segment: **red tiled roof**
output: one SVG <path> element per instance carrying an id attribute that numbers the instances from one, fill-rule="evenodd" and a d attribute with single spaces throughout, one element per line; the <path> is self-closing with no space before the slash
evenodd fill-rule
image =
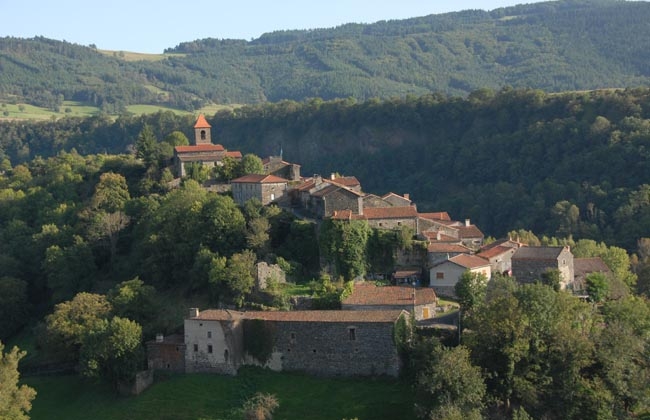
<path id="1" fill-rule="evenodd" d="M 194 128 L 210 128 L 211 126 L 207 121 L 202 113 L 198 117 L 194 126 Z"/>
<path id="2" fill-rule="evenodd" d="M 444 234 L 444 233 L 436 231 L 425 231 L 421 233 L 424 236 L 430 241 L 433 242 L 459 242 L 459 238 Z M 438 240 L 438 235 L 440 235 L 440 237 Z"/>
<path id="3" fill-rule="evenodd" d="M 231 180 L 231 183 L 287 183 L 288 180 L 278 177 L 274 175 L 254 174 L 248 174 L 236 179 Z"/>
<path id="4" fill-rule="evenodd" d="M 403 312 L 402 310 L 391 310 L 387 311 L 379 310 L 360 311 L 344 310 L 285 311 L 256 311 L 240 312 L 236 311 L 211 309 L 200 312 L 198 317 L 190 318 L 197 320 L 212 320 L 223 321 L 243 319 L 260 319 L 268 321 L 291 322 L 350 322 L 379 323 L 392 323 L 396 321 Z"/>
<path id="5" fill-rule="evenodd" d="M 449 260 L 463 267 L 470 269 L 489 265 L 489 262 L 483 258 L 474 255 L 464 254 L 459 254 L 449 259 Z"/>
<path id="6" fill-rule="evenodd" d="M 223 146 L 219 144 L 203 144 L 199 145 L 177 146 L 174 148 L 177 153 L 200 152 L 204 152 L 223 151 L 225 150 Z"/>
<path id="7" fill-rule="evenodd" d="M 230 151 L 226 152 L 226 154 L 227 157 L 236 158 L 242 158 L 242 153 L 239 151 Z"/>
<path id="8" fill-rule="evenodd" d="M 314 197 L 322 197 L 326 195 L 335 191 L 343 189 L 341 186 L 335 185 L 327 185 L 326 187 L 319 189 L 321 190 L 316 191 L 311 194 Z"/>
<path id="9" fill-rule="evenodd" d="M 451 219 L 448 213 L 446 212 L 431 212 L 429 213 L 419 213 L 419 216 L 426 219 L 440 221 L 451 221 Z"/>
<path id="10" fill-rule="evenodd" d="M 463 238 L 483 238 L 484 234 L 475 225 L 471 225 L 467 226 L 463 225 L 458 227 L 460 237 Z"/>
<path id="11" fill-rule="evenodd" d="M 511 251 L 514 253 L 515 249 L 514 248 L 501 245 L 497 245 L 499 246 L 492 247 L 488 249 L 486 249 L 476 254 L 481 257 L 488 259 L 505 253 Z"/>
<path id="12" fill-rule="evenodd" d="M 353 292 L 341 303 L 347 305 L 404 305 L 413 304 L 413 293 L 415 290 L 415 304 L 420 305 L 434 303 L 436 302 L 436 294 L 432 288 L 415 288 L 408 286 L 377 286 L 373 283 L 358 283 L 354 285 Z"/>
<path id="13" fill-rule="evenodd" d="M 353 187 L 360 186 L 360 183 L 356 177 L 352 176 L 346 176 L 342 177 L 338 177 L 333 179 L 327 179 L 326 181 L 341 185 L 348 187 Z"/>
<path id="14" fill-rule="evenodd" d="M 443 253 L 447 252 L 452 253 L 469 253 L 470 249 L 460 244 L 446 243 L 432 243 L 427 246 L 427 251 L 430 253 Z"/>
<path id="15" fill-rule="evenodd" d="M 331 217 L 331 219 L 338 220 L 365 220 L 364 216 L 362 215 L 355 214 L 350 210 L 336 210 Z"/>
<path id="16" fill-rule="evenodd" d="M 413 218 L 417 217 L 417 209 L 412 206 L 403 206 L 399 207 L 395 207 L 371 208 L 364 209 L 363 215 L 367 220 L 378 219 L 401 218 Z"/>

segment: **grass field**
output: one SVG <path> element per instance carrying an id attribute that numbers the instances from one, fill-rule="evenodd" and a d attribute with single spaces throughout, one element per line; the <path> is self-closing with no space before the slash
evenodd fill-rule
<path id="1" fill-rule="evenodd" d="M 382 379 L 322 379 L 299 374 L 277 373 L 255 368 L 245 368 L 235 377 L 205 374 L 175 375 L 160 379 L 140 395 L 132 397 L 118 397 L 109 386 L 70 376 L 58 377 L 28 377 L 24 382 L 38 391 L 31 413 L 32 420 L 74 420 L 78 419 L 109 420 L 165 419 L 192 420 L 242 419 L 240 409 L 244 401 L 256 392 L 264 392 L 274 394 L 280 402 L 273 419 L 336 420 L 357 418 L 361 420 L 397 419 L 404 420 L 414 419 L 412 393 L 409 385 L 394 380 Z"/>

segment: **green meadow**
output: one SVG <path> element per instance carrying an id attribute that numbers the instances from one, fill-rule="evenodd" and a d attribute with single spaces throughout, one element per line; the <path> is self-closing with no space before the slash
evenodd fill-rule
<path id="1" fill-rule="evenodd" d="M 274 414 L 273 419 L 333 420 L 357 418 L 363 420 L 398 419 L 405 420 L 414 419 L 412 391 L 409 385 L 397 380 L 385 379 L 368 379 L 319 378 L 293 373 L 277 373 L 256 368 L 244 368 L 234 377 L 207 374 L 165 375 L 157 378 L 154 384 L 138 396 L 123 397 L 117 395 L 108 385 L 73 376 L 28 377 L 23 381 L 38 392 L 30 415 L 33 420 L 87 420 L 135 420 L 142 419 L 215 420 L 242 419 L 241 408 L 245 400 L 257 392 L 272 393 L 280 403 Z"/>

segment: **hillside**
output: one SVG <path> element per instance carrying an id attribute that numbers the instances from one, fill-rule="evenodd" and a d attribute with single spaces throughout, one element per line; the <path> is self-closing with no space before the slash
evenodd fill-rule
<path id="1" fill-rule="evenodd" d="M 484 11 L 474 10 L 368 24 L 349 24 L 329 29 L 272 32 L 252 41 L 207 39 L 185 42 L 157 56 L 142 56 L 121 52 L 101 52 L 89 47 L 42 38 L 26 39 L 0 38 L 0 101 L 4 103 L 22 102 L 52 108 L 60 107 L 65 99 L 96 106 L 109 113 L 120 113 L 129 104 L 162 104 L 185 110 L 196 109 L 207 103 L 237 104 L 319 97 L 325 99 L 353 97 L 360 100 L 436 92 L 461 96 L 480 88 L 500 88 L 504 86 L 535 88 L 551 92 L 617 87 L 635 87 L 650 84 L 650 54 L 646 48 L 650 41 L 650 2 L 563 0 Z"/>

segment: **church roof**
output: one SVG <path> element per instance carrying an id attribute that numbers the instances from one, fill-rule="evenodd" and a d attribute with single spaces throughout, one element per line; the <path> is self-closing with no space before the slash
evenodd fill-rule
<path id="1" fill-rule="evenodd" d="M 196 122 L 194 126 L 195 130 L 197 128 L 211 128 L 211 125 L 208 123 L 203 114 L 200 114 L 198 117 Z"/>
<path id="2" fill-rule="evenodd" d="M 175 146 L 174 150 L 178 153 L 203 152 L 212 152 L 223 151 L 225 150 L 223 146 L 219 144 L 201 144 L 199 145 L 193 145 Z"/>

